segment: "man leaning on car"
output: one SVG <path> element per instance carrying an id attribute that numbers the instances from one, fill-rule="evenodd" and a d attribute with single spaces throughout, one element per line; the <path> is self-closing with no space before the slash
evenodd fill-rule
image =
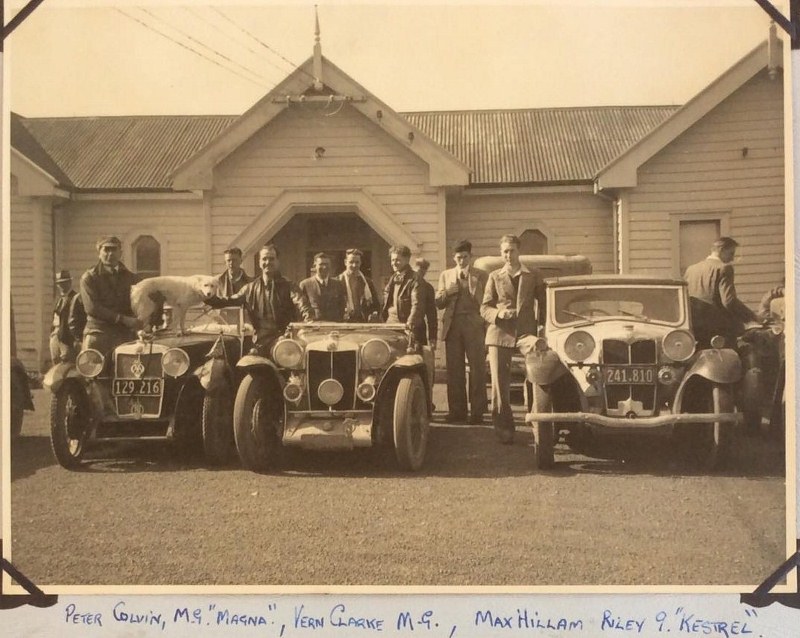
<path id="1" fill-rule="evenodd" d="M 245 285 L 237 294 L 227 297 L 215 297 L 205 302 L 207 305 L 218 308 L 227 306 L 240 305 L 247 309 L 255 330 L 254 347 L 258 354 L 266 356 L 275 340 L 283 334 L 289 324 L 298 319 L 309 321 L 313 319 L 308 303 L 304 296 L 293 283 L 281 275 L 279 267 L 279 253 L 275 244 L 267 244 L 259 250 L 259 265 L 262 271 L 262 275 Z"/>
<path id="2" fill-rule="evenodd" d="M 105 355 L 121 343 L 135 338 L 135 330 L 142 327 L 137 318 L 133 316 L 130 297 L 131 287 L 139 281 L 140 277 L 126 268 L 121 262 L 121 241 L 115 236 L 105 236 L 96 243 L 98 254 L 98 263 L 82 275 L 80 283 L 80 293 L 86 315 L 86 323 L 82 349 L 94 349 Z"/>
<path id="3" fill-rule="evenodd" d="M 488 325 L 485 340 L 489 353 L 490 370 L 492 378 L 492 416 L 495 433 L 502 444 L 513 444 L 515 427 L 510 402 L 510 369 L 513 353 L 520 337 L 537 334 L 537 316 L 544 317 L 545 298 L 543 280 L 538 272 L 527 269 L 519 260 L 520 239 L 514 235 L 504 235 L 500 241 L 501 255 L 506 263 L 503 267 L 490 273 L 481 305 L 481 314 Z"/>
<path id="4" fill-rule="evenodd" d="M 384 321 L 390 323 L 403 323 L 416 335 L 425 328 L 420 305 L 417 274 L 410 268 L 410 263 L 411 250 L 406 245 L 394 245 L 389 248 L 389 256 L 394 273 L 390 278 L 384 292 L 384 301 L 381 316 Z"/>

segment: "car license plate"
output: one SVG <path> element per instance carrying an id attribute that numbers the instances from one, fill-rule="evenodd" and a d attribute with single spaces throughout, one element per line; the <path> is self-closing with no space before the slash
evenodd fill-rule
<path id="1" fill-rule="evenodd" d="M 113 384 L 113 394 L 119 396 L 161 396 L 163 392 L 163 379 L 159 378 L 144 378 L 142 379 L 114 379 Z"/>
<path id="2" fill-rule="evenodd" d="M 638 366 L 608 366 L 604 368 L 604 378 L 606 384 L 651 384 L 655 382 L 656 373 L 654 367 Z"/>

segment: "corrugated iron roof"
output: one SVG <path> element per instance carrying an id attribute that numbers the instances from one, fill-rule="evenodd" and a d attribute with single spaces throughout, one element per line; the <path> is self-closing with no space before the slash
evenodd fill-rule
<path id="1" fill-rule="evenodd" d="M 635 106 L 631 107 L 585 107 L 509 110 L 406 113 L 405 118 L 473 169 L 471 184 L 513 184 L 589 182 L 603 166 L 620 154 L 676 111 L 678 106 Z"/>
<path id="2" fill-rule="evenodd" d="M 636 107 L 589 107 L 479 111 L 417 112 L 400 114 L 472 169 L 471 184 L 499 185 L 588 182 L 604 166 L 677 110 L 675 106 L 640 106 Z M 78 190 L 170 190 L 170 173 L 234 122 L 238 116 L 114 116 L 110 117 L 46 118 L 19 118 L 24 131 L 28 131 L 66 178 L 68 185 Z M 24 134 L 12 131 L 12 146 L 24 142 Z M 28 156 L 46 169 L 40 160 Z"/>

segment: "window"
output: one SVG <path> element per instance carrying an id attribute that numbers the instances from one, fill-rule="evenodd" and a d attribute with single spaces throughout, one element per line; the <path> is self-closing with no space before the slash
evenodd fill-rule
<path id="1" fill-rule="evenodd" d="M 679 271 L 681 275 L 685 272 L 688 266 L 703 260 L 710 253 L 713 242 L 721 235 L 720 219 L 710 219 L 708 220 L 680 220 L 679 225 Z"/>
<path id="2" fill-rule="evenodd" d="M 161 269 L 161 248 L 159 243 L 152 235 L 141 235 L 133 243 L 132 247 L 133 259 L 133 268 L 137 273 L 143 277 L 151 277 L 160 275 Z"/>
<path id="3" fill-rule="evenodd" d="M 520 254 L 548 254 L 548 238 L 544 233 L 537 229 L 526 229 L 520 236 Z"/>

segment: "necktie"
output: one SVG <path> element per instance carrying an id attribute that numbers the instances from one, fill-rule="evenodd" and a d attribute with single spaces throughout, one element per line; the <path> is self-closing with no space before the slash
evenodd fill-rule
<path id="1" fill-rule="evenodd" d="M 460 279 L 462 280 L 466 280 L 467 278 L 466 272 L 462 271 L 460 274 Z"/>

